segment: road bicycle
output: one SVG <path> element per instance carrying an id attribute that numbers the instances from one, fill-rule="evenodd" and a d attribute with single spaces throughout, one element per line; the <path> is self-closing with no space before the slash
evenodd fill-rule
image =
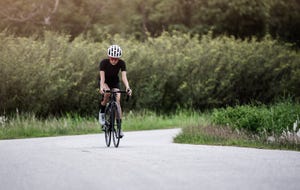
<path id="1" fill-rule="evenodd" d="M 119 90 L 113 91 L 115 90 L 106 90 L 105 93 L 110 93 L 109 101 L 106 106 L 105 111 L 105 122 L 104 126 L 105 140 L 107 147 L 110 147 L 111 143 L 111 139 L 113 139 L 114 146 L 117 148 L 119 146 L 120 140 L 123 137 L 120 137 L 121 129 L 121 124 L 120 120 L 121 112 L 121 108 L 117 101 L 116 102 L 117 94 L 118 93 L 128 93 L 125 91 Z M 126 101 L 128 101 L 129 96 L 127 95 Z"/>

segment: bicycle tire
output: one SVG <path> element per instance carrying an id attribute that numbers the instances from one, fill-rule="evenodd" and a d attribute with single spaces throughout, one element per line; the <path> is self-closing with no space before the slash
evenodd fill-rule
<path id="1" fill-rule="evenodd" d="M 108 109 L 105 110 L 105 132 L 104 130 L 105 136 L 105 142 L 107 147 L 110 147 L 111 141 L 112 132 L 111 127 L 111 122 L 110 118 L 111 114 L 111 110 L 108 106 Z"/>
<path id="2" fill-rule="evenodd" d="M 117 118 L 120 118 L 120 114 L 118 110 L 117 104 L 114 104 L 112 109 L 113 121 L 111 127 L 112 125 L 112 134 L 114 146 L 117 148 L 119 146 L 120 140 L 120 132 L 121 126 L 116 122 Z"/>

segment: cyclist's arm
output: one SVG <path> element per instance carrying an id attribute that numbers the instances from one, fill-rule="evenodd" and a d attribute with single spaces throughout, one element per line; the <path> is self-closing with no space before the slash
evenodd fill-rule
<path id="1" fill-rule="evenodd" d="M 126 91 L 130 90 L 131 92 L 129 84 L 127 77 L 127 75 L 126 71 L 122 71 L 121 74 L 123 83 L 126 89 Z M 130 93 L 129 95 L 131 95 Z"/>
<path id="2" fill-rule="evenodd" d="M 104 86 L 105 82 L 105 72 L 104 71 L 100 71 L 100 92 L 105 93 L 101 91 L 105 90 L 104 87 L 105 89 L 105 84 Z"/>

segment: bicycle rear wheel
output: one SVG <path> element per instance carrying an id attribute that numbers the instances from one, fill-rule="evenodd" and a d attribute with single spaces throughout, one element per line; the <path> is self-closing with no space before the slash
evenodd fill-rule
<path id="1" fill-rule="evenodd" d="M 121 128 L 120 124 L 119 124 L 116 122 L 117 118 L 120 118 L 120 113 L 119 113 L 117 105 L 115 104 L 113 107 L 112 112 L 113 118 L 112 122 L 113 121 L 111 126 L 112 132 L 113 142 L 115 147 L 118 147 L 120 142 L 120 136 Z"/>
<path id="2" fill-rule="evenodd" d="M 109 107 L 107 110 L 106 108 L 105 115 L 105 140 L 107 147 L 110 147 L 111 141 L 112 132 L 111 128 L 112 130 L 111 125 L 111 110 Z"/>

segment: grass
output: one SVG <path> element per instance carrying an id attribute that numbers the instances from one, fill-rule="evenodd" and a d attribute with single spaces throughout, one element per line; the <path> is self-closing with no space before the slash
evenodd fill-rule
<path id="1" fill-rule="evenodd" d="M 71 135 L 88 134 L 101 133 L 101 128 L 96 118 L 94 117 L 81 117 L 77 115 L 67 115 L 63 117 L 50 117 L 46 119 L 39 119 L 32 114 L 28 114 L 24 115 L 18 115 L 0 122 L 0 139 L 30 138 L 33 137 L 42 137 L 66 135 Z M 163 115 L 158 115 L 153 112 L 145 111 L 136 113 L 132 112 L 126 113 L 123 114 L 123 122 L 122 126 L 124 131 L 145 130 L 161 129 L 174 128 L 193 125 L 205 120 L 203 117 L 195 112 L 190 112 L 186 111 L 177 113 L 169 116 Z"/>
<path id="2" fill-rule="evenodd" d="M 192 111 L 180 111 L 174 114 L 170 115 L 158 115 L 152 112 L 146 111 L 142 112 L 138 112 L 138 113 L 129 112 L 127 115 L 125 112 L 123 122 L 124 130 L 128 131 L 139 130 L 165 129 L 170 128 L 181 128 L 183 127 L 195 125 L 199 123 L 204 123 L 207 121 L 205 113 L 200 115 L 200 114 L 196 112 Z"/>
<path id="3" fill-rule="evenodd" d="M 271 142 L 267 141 L 267 138 L 257 135 L 244 131 L 234 130 L 231 128 L 226 126 L 204 125 L 206 126 L 201 125 L 197 126 L 191 126 L 183 128 L 183 132 L 174 138 L 174 143 L 201 144 L 209 145 L 226 146 L 230 146 L 249 147 L 265 149 L 274 149 L 289 150 L 293 150 L 300 151 L 300 144 L 288 142 L 289 141 L 285 141 L 279 142 L 281 141 Z"/>
<path id="4" fill-rule="evenodd" d="M 28 114 L 25 115 L 14 117 L 10 119 L 6 122 L 0 125 L 0 139 L 28 138 L 31 137 L 43 137 L 65 135 L 76 135 L 83 134 L 96 133 L 100 131 L 99 126 L 95 119 L 89 118 L 80 118 L 82 117 L 68 115 L 60 118 L 52 117 L 45 119 L 39 119 L 32 115 Z"/>
<path id="5" fill-rule="evenodd" d="M 146 111 L 142 112 L 131 112 L 123 114 L 123 131 L 148 130 L 174 128 L 182 128 L 182 133 L 173 139 L 175 143 L 202 144 L 210 145 L 235 146 L 274 149 L 283 149 L 300 151 L 300 144 L 287 141 L 281 141 L 269 142 L 265 136 L 243 129 L 234 128 L 227 125 L 218 125 L 213 123 L 213 114 L 209 113 L 201 113 L 194 111 L 181 111 L 171 115 L 158 115 L 152 112 Z M 76 115 L 68 115 L 59 118 L 55 117 L 50 117 L 46 119 L 38 119 L 33 115 L 27 114 L 29 115 L 20 115 L 9 119 L 5 118 L 0 121 L 0 139 L 28 138 L 35 137 L 42 137 L 66 135 L 92 134 L 101 133 L 101 129 L 96 118 L 92 117 L 88 118 L 84 118 Z"/>
<path id="6" fill-rule="evenodd" d="M 217 109 L 213 110 L 206 119 L 206 123 L 200 123 L 183 128 L 183 132 L 173 140 L 178 143 L 203 144 L 248 147 L 274 149 L 283 149 L 300 151 L 300 127 L 299 123 L 300 109 L 300 104 L 287 99 L 267 106 L 265 105 L 247 105 Z"/>

